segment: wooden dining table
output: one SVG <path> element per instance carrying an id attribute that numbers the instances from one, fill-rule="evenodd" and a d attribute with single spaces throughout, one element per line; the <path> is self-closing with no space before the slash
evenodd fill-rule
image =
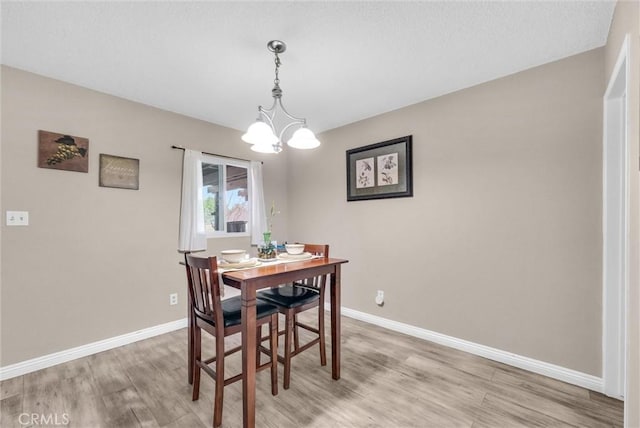
<path id="1" fill-rule="evenodd" d="M 329 275 L 331 327 L 331 348 L 332 378 L 336 380 L 340 379 L 340 328 L 341 304 L 340 300 L 341 288 L 341 265 L 348 262 L 348 260 L 332 258 L 313 258 L 313 259 L 277 264 L 264 264 L 258 267 L 234 271 L 227 271 L 221 274 L 224 284 L 239 289 L 241 293 L 242 340 L 243 426 L 247 428 L 255 427 L 256 375 L 256 316 L 256 294 L 257 290 L 276 286 L 320 275 Z"/>

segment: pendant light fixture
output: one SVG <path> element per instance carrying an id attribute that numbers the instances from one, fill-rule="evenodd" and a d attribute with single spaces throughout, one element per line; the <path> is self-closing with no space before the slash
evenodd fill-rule
<path id="1" fill-rule="evenodd" d="M 251 149 L 256 152 L 267 153 L 278 153 L 283 150 L 282 140 L 286 131 L 298 125 L 298 128 L 287 142 L 288 146 L 300 149 L 311 149 L 319 146 L 320 144 L 313 132 L 306 127 L 306 119 L 296 117 L 288 113 L 282 103 L 282 90 L 279 85 L 279 68 L 281 64 L 279 54 L 286 51 L 286 44 L 278 40 L 272 40 L 266 46 L 275 56 L 275 73 L 274 86 L 272 90 L 273 103 L 271 107 L 267 109 L 259 105 L 258 109 L 259 113 L 256 122 L 252 124 L 241 138 L 246 142 L 252 145 Z M 282 127 L 278 134 L 275 121 L 280 110 L 291 122 Z"/>

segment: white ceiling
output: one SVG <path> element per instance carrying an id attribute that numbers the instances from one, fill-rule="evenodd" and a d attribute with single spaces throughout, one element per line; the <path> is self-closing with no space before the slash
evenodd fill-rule
<path id="1" fill-rule="evenodd" d="M 2 64 L 22 69 L 236 129 L 245 129 L 256 117 L 258 103 L 270 107 L 274 67 L 272 54 L 265 48 L 269 39 L 281 39 L 289 45 L 282 58 L 280 75 L 284 104 L 293 115 L 307 117 L 310 129 L 319 132 L 605 45 L 615 3 L 610 1 L 581 1 L 363 2 L 2 2 Z"/>

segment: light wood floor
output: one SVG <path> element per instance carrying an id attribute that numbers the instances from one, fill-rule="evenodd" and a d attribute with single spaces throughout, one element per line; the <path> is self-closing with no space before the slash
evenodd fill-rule
<path id="1" fill-rule="evenodd" d="M 338 382 L 331 379 L 330 365 L 321 368 L 316 350 L 309 350 L 294 358 L 291 388 L 286 391 L 281 387 L 282 371 L 279 365 L 280 389 L 278 396 L 271 396 L 268 371 L 259 373 L 256 417 L 258 427 L 500 427 L 535 426 L 622 427 L 623 407 L 621 402 L 584 389 L 347 318 L 343 318 L 342 377 Z M 2 428 L 21 427 L 19 414 L 56 415 L 60 423 L 66 413 L 69 427 L 210 427 L 212 423 L 213 381 L 203 373 L 199 402 L 191 402 L 191 389 L 186 380 L 186 330 L 181 330 L 1 382 L 1 424 Z M 241 427 L 241 382 L 225 387 L 223 427 Z M 240 359 L 231 357 L 228 366 L 230 375 L 239 369 Z M 205 339 L 205 351 L 212 351 L 210 344 Z"/>

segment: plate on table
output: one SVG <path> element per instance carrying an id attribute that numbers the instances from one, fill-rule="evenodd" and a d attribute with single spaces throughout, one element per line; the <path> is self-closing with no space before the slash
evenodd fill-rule
<path id="1" fill-rule="evenodd" d="M 256 258 L 252 258 L 236 263 L 230 263 L 223 260 L 218 262 L 218 267 L 226 269 L 234 269 L 254 267 L 261 265 L 261 262 Z"/>
<path id="2" fill-rule="evenodd" d="M 296 254 L 282 253 L 277 256 L 282 260 L 304 260 L 312 258 L 314 256 L 310 253 L 308 252 L 304 252 L 300 254 Z"/>
<path id="3" fill-rule="evenodd" d="M 271 258 L 258 258 L 258 261 L 262 262 L 267 263 L 278 261 L 279 260 L 275 257 Z"/>

